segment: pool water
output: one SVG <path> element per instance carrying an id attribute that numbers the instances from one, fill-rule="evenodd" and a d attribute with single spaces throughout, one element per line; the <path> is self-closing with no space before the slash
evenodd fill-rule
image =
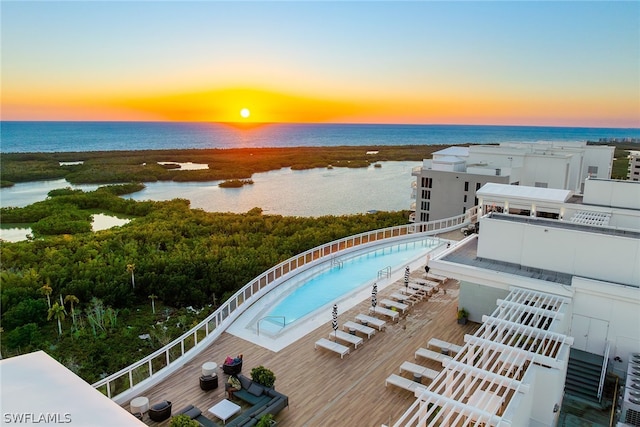
<path id="1" fill-rule="evenodd" d="M 342 259 L 339 263 L 327 261 L 324 268 L 307 274 L 300 274 L 291 279 L 292 284 L 283 283 L 279 287 L 287 287 L 280 298 L 272 303 L 272 308 L 263 315 L 266 321 L 285 327 L 293 323 L 324 306 L 337 301 L 343 296 L 366 285 L 371 286 L 378 277 L 378 272 L 389 268 L 395 270 L 426 254 L 441 242 L 431 238 L 427 239 L 385 247 L 377 250 Z"/>

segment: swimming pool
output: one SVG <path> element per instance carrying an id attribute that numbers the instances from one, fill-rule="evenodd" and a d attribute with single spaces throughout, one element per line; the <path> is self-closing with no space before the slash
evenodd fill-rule
<path id="1" fill-rule="evenodd" d="M 420 240 L 392 245 L 363 252 L 358 252 L 326 262 L 305 272 L 298 274 L 280 285 L 263 298 L 262 307 L 250 323 L 254 325 L 260 323 L 259 330 L 261 334 L 276 335 L 323 307 L 337 302 L 342 298 L 362 288 L 369 289 L 376 280 L 387 278 L 387 274 L 402 267 L 417 259 L 421 259 L 429 252 L 441 243 L 440 239 L 427 238 Z"/>

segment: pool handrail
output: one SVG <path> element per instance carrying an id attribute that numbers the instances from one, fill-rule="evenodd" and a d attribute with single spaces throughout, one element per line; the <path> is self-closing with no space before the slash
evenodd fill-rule
<path id="1" fill-rule="evenodd" d="M 244 302 L 259 298 L 278 285 L 282 278 L 299 269 L 308 268 L 320 260 L 350 248 L 360 247 L 391 238 L 425 236 L 450 231 L 477 220 L 478 206 L 467 210 L 465 214 L 440 220 L 421 223 L 413 223 L 374 230 L 343 238 L 315 247 L 292 257 L 276 265 L 255 278 L 241 288 L 205 319 L 173 341 L 132 364 L 92 384 L 92 386 L 119 404 L 123 404 L 131 398 L 158 383 L 195 357 L 203 349 L 215 341 L 244 310 L 246 306 L 241 308 Z M 179 355 L 172 360 L 172 353 L 178 348 Z M 162 365 L 154 370 L 154 360 Z"/>

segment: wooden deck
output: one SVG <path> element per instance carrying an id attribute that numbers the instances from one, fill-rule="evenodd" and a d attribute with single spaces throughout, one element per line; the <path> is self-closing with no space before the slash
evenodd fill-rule
<path id="1" fill-rule="evenodd" d="M 473 334 L 480 325 L 470 322 L 466 325 L 458 325 L 456 318 L 459 284 L 449 279 L 436 294 L 415 304 L 405 314 L 401 314 L 399 322 L 388 322 L 386 330 L 379 331 L 356 349 L 351 346 L 351 352 L 342 359 L 334 352 L 313 349 L 315 341 L 328 335 L 332 331 L 331 322 L 312 331 L 306 336 L 277 353 L 263 348 L 226 333 L 209 348 L 158 386 L 144 393 L 152 404 L 166 399 L 173 402 L 173 414 L 190 403 L 202 409 L 204 416 L 219 422 L 206 410 L 224 398 L 224 384 L 226 376 L 219 370 L 219 388 L 207 392 L 200 390 L 198 380 L 203 362 L 214 361 L 220 365 L 227 355 L 233 356 L 242 353 L 244 358 L 243 373 L 249 376 L 252 367 L 262 365 L 272 370 L 276 376 L 275 389 L 289 396 L 289 408 L 277 414 L 278 426 L 377 426 L 392 423 L 415 401 L 412 393 L 391 385 L 385 388 L 385 380 L 391 373 L 397 373 L 401 364 L 407 360 L 413 361 L 416 349 L 426 346 L 432 336 L 456 344 L 463 344 L 463 334 Z M 368 313 L 371 301 L 367 300 L 346 312 L 340 313 L 338 320 L 340 325 L 361 313 Z M 379 298 L 384 298 L 403 285 L 400 280 L 379 293 Z M 435 361 L 421 360 L 421 364 L 439 371 L 443 367 Z M 159 423 L 151 422 L 146 414 L 143 421 L 151 426 L 168 426 L 169 420 Z M 424 270 L 411 273 L 413 279 L 424 279 Z M 408 372 L 402 376 L 412 377 Z"/>

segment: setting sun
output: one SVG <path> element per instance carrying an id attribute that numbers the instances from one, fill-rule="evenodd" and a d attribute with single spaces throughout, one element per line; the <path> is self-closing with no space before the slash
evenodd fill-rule
<path id="1" fill-rule="evenodd" d="M 247 108 L 243 108 L 240 110 L 240 114 L 242 118 L 248 118 L 250 115 L 250 110 Z"/>

